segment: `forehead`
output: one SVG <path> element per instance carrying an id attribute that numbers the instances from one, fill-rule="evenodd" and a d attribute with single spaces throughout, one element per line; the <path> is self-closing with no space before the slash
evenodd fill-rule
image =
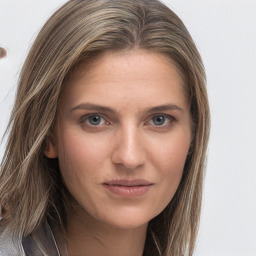
<path id="1" fill-rule="evenodd" d="M 154 101 L 163 100 L 174 100 L 175 97 L 181 98 L 185 101 L 185 93 L 183 80 L 174 62 L 169 58 L 162 54 L 140 50 L 132 50 L 134 51 L 116 52 L 111 52 L 105 53 L 90 61 L 80 64 L 73 72 L 66 81 L 62 97 L 65 101 L 80 100 L 87 99 L 97 100 L 111 101 L 119 99 L 136 100 L 149 102 L 148 97 L 152 98 L 154 95 Z"/>
<path id="2" fill-rule="evenodd" d="M 122 67 L 126 66 L 126 67 L 130 66 L 134 66 L 135 62 L 142 65 L 146 62 L 151 62 L 154 69 L 155 64 L 162 64 L 160 67 L 166 69 L 166 67 L 170 67 L 175 70 L 181 79 L 181 83 L 184 84 L 183 79 L 184 75 L 182 71 L 180 70 L 179 66 L 171 57 L 166 54 L 148 50 L 140 49 L 129 49 L 127 50 L 113 51 L 109 51 L 101 53 L 92 54 L 92 56 L 81 58 L 78 63 L 73 66 L 66 77 L 64 84 L 71 82 L 80 78 L 86 71 L 87 73 L 98 67 L 103 66 L 108 62 L 110 69 L 116 64 L 118 65 L 122 62 L 122 66 L 118 66 L 119 71 L 122 71 Z M 146 69 L 142 66 L 136 71 L 141 72 Z M 133 72 L 133 77 L 135 74 Z"/>

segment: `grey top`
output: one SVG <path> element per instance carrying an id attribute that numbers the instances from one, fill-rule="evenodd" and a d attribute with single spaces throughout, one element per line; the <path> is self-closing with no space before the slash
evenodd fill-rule
<path id="1" fill-rule="evenodd" d="M 19 255 L 32 256 L 61 256 L 55 239 L 52 231 L 50 225 L 46 222 L 40 225 L 33 233 L 26 237 L 22 239 L 22 243 L 23 244 L 16 246 L 20 248 L 15 248 L 15 246 L 13 246 L 11 242 L 14 239 L 10 238 L 3 238 L 1 239 L 0 248 L 0 256 L 15 256 Z"/>

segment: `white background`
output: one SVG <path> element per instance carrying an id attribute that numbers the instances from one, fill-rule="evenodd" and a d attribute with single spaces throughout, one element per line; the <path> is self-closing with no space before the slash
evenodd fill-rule
<path id="1" fill-rule="evenodd" d="M 256 144 L 256 49 L 256 0 L 164 0 L 168 5 L 180 16 L 191 33 L 200 51 L 204 61 L 208 78 L 208 88 L 212 119 L 212 123 L 210 144 L 201 223 L 195 256 L 256 256 L 256 250 Z M 0 0 L 0 45 L 8 50 L 8 56 L 0 61 L 0 136 L 3 135 L 10 113 L 13 102 L 19 71 L 26 56 L 28 49 L 40 28 L 52 12 L 66 1 L 62 0 Z M 0 158 L 3 154 L 4 143 L 0 149 Z"/>

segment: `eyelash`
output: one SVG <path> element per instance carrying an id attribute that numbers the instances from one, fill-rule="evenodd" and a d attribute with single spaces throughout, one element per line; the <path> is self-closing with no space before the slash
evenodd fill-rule
<path id="1" fill-rule="evenodd" d="M 105 116 L 101 114 L 96 113 L 94 114 L 89 114 L 84 116 L 80 119 L 80 123 L 87 125 L 88 127 L 95 128 L 99 128 L 102 126 L 111 124 L 111 122 L 107 121 L 106 117 Z M 149 121 L 146 121 L 145 123 L 146 125 L 150 125 L 152 124 L 155 128 L 159 128 L 159 129 L 167 127 L 172 125 L 176 120 L 173 116 L 164 114 L 155 114 L 150 117 Z M 89 118 L 93 118 L 91 117 L 97 117 L 101 118 L 101 122 L 103 120 L 105 120 L 105 124 L 96 124 L 94 125 L 90 123 Z M 155 125 L 153 119 L 156 118 L 164 118 L 164 124 L 160 125 Z"/>

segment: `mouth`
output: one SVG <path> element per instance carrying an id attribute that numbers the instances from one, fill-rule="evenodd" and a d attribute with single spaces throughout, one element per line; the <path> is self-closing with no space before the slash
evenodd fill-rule
<path id="1" fill-rule="evenodd" d="M 145 195 L 146 193 L 150 191 L 150 190 L 154 184 L 154 183 L 142 179 L 139 179 L 135 180 L 113 180 L 103 183 L 102 185 L 112 194 L 123 197 L 137 197 Z"/>

